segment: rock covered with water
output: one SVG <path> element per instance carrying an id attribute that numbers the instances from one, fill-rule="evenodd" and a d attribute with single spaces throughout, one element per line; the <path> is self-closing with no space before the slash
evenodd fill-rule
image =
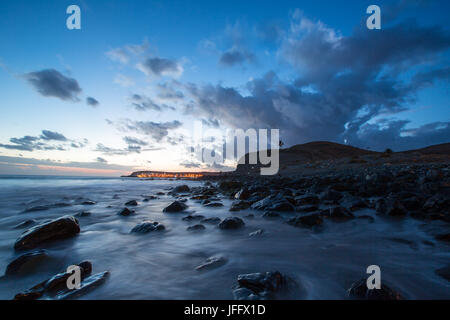
<path id="1" fill-rule="evenodd" d="M 47 251 L 43 250 L 39 250 L 27 253 L 21 255 L 9 263 L 5 271 L 5 275 L 9 276 L 10 275 L 16 275 L 25 273 L 31 270 L 38 264 L 44 260 L 49 257 Z"/>
<path id="2" fill-rule="evenodd" d="M 238 284 L 233 291 L 234 300 L 252 300 L 275 299 L 281 294 L 286 292 L 293 283 L 291 279 L 283 275 L 279 271 L 273 272 L 243 274 L 239 275 L 237 280 Z"/>
<path id="3" fill-rule="evenodd" d="M 352 284 L 351 288 L 348 291 L 349 296 L 354 298 L 366 300 L 403 300 L 404 298 L 397 292 L 392 289 L 386 285 L 382 283 L 380 289 L 368 289 L 366 281 L 368 279 L 362 279 Z"/>
<path id="4" fill-rule="evenodd" d="M 135 213 L 135 211 L 133 210 L 131 210 L 126 207 L 124 208 L 118 212 L 118 215 L 125 216 L 129 216 Z"/>
<path id="5" fill-rule="evenodd" d="M 63 216 L 46 223 L 35 226 L 24 232 L 16 241 L 14 246 L 15 250 L 21 250 L 32 249 L 42 244 L 53 241 L 72 237 L 76 235 L 80 232 L 80 228 L 78 220 L 72 216 Z"/>
<path id="6" fill-rule="evenodd" d="M 148 233 L 148 232 L 164 230 L 165 228 L 166 227 L 162 224 L 158 222 L 150 221 L 144 221 L 135 226 L 131 231 L 131 233 Z"/>
<path id="7" fill-rule="evenodd" d="M 195 268 L 197 270 L 208 270 L 212 269 L 217 268 L 223 265 L 227 262 L 226 258 L 225 258 L 221 256 L 210 256 L 212 257 L 207 258 L 204 262 Z"/>

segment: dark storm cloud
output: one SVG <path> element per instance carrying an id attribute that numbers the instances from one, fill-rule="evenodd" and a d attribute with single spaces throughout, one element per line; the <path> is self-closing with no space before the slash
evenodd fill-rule
<path id="1" fill-rule="evenodd" d="M 255 60 L 255 55 L 246 51 L 246 50 L 234 48 L 230 50 L 223 53 L 222 54 L 219 60 L 219 63 L 226 66 L 232 66 L 240 64 L 247 62 L 253 63 Z"/>
<path id="2" fill-rule="evenodd" d="M 40 71 L 32 72 L 25 74 L 25 78 L 38 92 L 44 96 L 54 97 L 58 98 L 62 100 L 67 100 L 78 101 L 78 94 L 82 91 L 77 81 L 77 80 L 65 76 L 56 70 L 52 69 L 45 69 Z"/>
<path id="3" fill-rule="evenodd" d="M 183 72 L 183 68 L 177 61 L 165 58 L 155 57 L 145 59 L 141 64 L 138 65 L 140 70 L 148 75 L 163 76 L 179 76 Z"/>
<path id="4" fill-rule="evenodd" d="M 99 101 L 92 97 L 87 97 L 86 99 L 86 103 L 91 106 L 94 107 L 98 106 L 99 105 Z"/>
<path id="5" fill-rule="evenodd" d="M 293 81 L 280 80 L 274 72 L 269 72 L 261 78 L 252 80 L 247 83 L 245 94 L 239 89 L 217 85 L 186 85 L 186 89 L 193 102 L 185 109 L 188 113 L 219 119 L 230 126 L 240 128 L 279 128 L 283 139 L 288 145 L 317 140 L 327 140 L 365 146 L 384 149 L 379 142 L 364 141 L 363 137 L 374 136 L 373 130 L 381 130 L 381 126 L 369 125 L 370 120 L 381 115 L 390 116 L 406 110 L 416 101 L 418 91 L 439 81 L 449 80 L 450 72 L 447 64 L 443 67 L 442 56 L 450 47 L 450 35 L 440 27 L 422 27 L 413 22 L 398 24 L 375 32 L 359 28 L 350 36 L 343 36 L 319 22 L 314 22 L 303 17 L 299 12 L 293 14 L 290 31 L 286 33 L 279 52 L 297 71 L 297 79 Z M 399 141 L 395 148 L 402 149 L 401 145 L 412 146 L 411 140 L 422 141 L 445 142 L 450 140 L 447 130 L 433 128 L 438 133 L 428 140 L 420 137 L 431 136 L 423 128 L 403 138 L 399 138 L 407 123 L 393 123 L 390 124 L 391 130 L 383 132 L 386 141 Z"/>

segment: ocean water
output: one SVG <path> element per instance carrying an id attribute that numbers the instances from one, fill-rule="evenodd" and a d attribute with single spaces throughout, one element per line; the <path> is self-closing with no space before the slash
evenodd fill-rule
<path id="1" fill-rule="evenodd" d="M 353 282 L 368 276 L 365 272 L 369 265 L 378 265 L 381 269 L 381 281 L 398 291 L 408 299 L 450 299 L 450 282 L 435 274 L 435 270 L 450 264 L 449 245 L 435 240 L 433 234 L 449 227 L 439 222 L 424 222 L 411 219 L 387 220 L 377 216 L 369 210 L 359 211 L 357 215 L 373 215 L 375 223 L 360 218 L 344 223 L 326 222 L 321 231 L 292 227 L 280 219 L 265 219 L 261 213 L 250 210 L 229 213 L 231 200 L 224 198 L 222 208 L 206 208 L 196 201 L 188 200 L 188 212 L 213 217 L 240 216 L 245 222 L 245 228 L 234 231 L 219 230 L 216 226 L 205 224 L 207 230 L 192 233 L 185 229 L 192 224 L 181 220 L 187 213 L 165 214 L 161 210 L 173 201 L 173 196 L 166 195 L 143 203 L 143 196 L 167 191 L 171 187 L 181 184 L 200 187 L 201 181 L 144 180 L 125 178 L 30 177 L 0 177 L 0 275 L 12 260 L 21 254 L 14 251 L 13 246 L 16 239 L 25 229 L 13 229 L 16 225 L 28 219 L 35 219 L 42 222 L 65 215 L 86 211 L 92 212 L 90 216 L 78 218 L 82 233 L 71 239 L 55 242 L 43 246 L 51 256 L 29 274 L 13 277 L 1 277 L 0 282 L 0 299 L 8 299 L 74 264 L 87 260 L 93 262 L 93 273 L 110 270 L 110 278 L 102 285 L 80 299 L 233 299 L 232 290 L 239 274 L 277 270 L 292 277 L 299 286 L 286 297 L 292 299 L 347 299 L 347 290 Z M 130 234 L 130 229 L 143 220 L 157 221 L 165 225 L 166 231 L 144 234 Z M 213 270 L 203 271 L 195 270 L 205 259 L 214 255 L 226 257 L 227 263 Z M 139 201 L 135 215 L 127 217 L 116 215 L 128 200 Z M 24 212 L 27 207 L 62 203 L 68 206 L 33 212 Z M 259 229 L 265 230 L 262 235 L 250 238 L 249 233 Z M 96 201 L 95 205 L 81 205 L 86 200 Z M 248 213 L 253 213 L 255 218 L 247 218 Z"/>

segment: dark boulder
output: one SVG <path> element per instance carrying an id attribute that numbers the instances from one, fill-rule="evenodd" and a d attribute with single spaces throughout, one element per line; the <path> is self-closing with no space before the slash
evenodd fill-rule
<path id="1" fill-rule="evenodd" d="M 17 258 L 10 263 L 8 265 L 5 272 L 5 275 L 13 275 L 25 273 L 47 258 L 49 257 L 47 252 L 44 250 L 37 250 L 39 251 L 30 252 L 22 255 Z"/>
<path id="2" fill-rule="evenodd" d="M 125 216 L 129 216 L 135 213 L 135 211 L 133 210 L 131 210 L 126 207 L 124 208 L 120 211 L 119 211 L 118 215 Z"/>
<path id="3" fill-rule="evenodd" d="M 349 296 L 354 298 L 368 300 L 403 300 L 403 297 L 397 292 L 393 290 L 386 285 L 381 283 L 381 289 L 368 289 L 366 279 L 362 279 L 352 284 L 351 288 L 348 291 Z"/>
<path id="4" fill-rule="evenodd" d="M 316 195 L 312 194 L 307 194 L 305 195 L 304 195 L 296 197 L 295 198 L 296 205 L 301 206 L 306 205 L 310 205 L 317 204 L 321 201 L 320 200 Z"/>
<path id="5" fill-rule="evenodd" d="M 204 223 L 213 224 L 219 224 L 221 221 L 222 220 L 218 217 L 209 217 L 211 218 L 206 218 L 201 220 L 200 222 Z"/>
<path id="6" fill-rule="evenodd" d="M 165 228 L 165 226 L 158 222 L 149 221 L 145 221 L 141 223 L 140 223 L 134 227 L 131 231 L 131 233 L 146 233 L 154 231 L 164 230 Z"/>
<path id="7" fill-rule="evenodd" d="M 44 243 L 61 239 L 69 238 L 74 236 L 80 232 L 80 228 L 78 220 L 72 216 L 64 216 L 57 219 L 36 226 L 24 232 L 16 241 L 14 246 L 15 250 L 23 250 L 32 249 Z"/>
<path id="8" fill-rule="evenodd" d="M 172 189 L 171 193 L 181 193 L 190 192 L 190 190 L 189 186 L 185 185 L 179 185 Z"/>
<path id="9" fill-rule="evenodd" d="M 96 202 L 89 200 L 82 202 L 82 205 L 95 205 L 96 203 Z"/>
<path id="10" fill-rule="evenodd" d="M 188 221 L 201 220 L 205 218 L 203 215 L 189 215 L 187 216 L 182 218 L 183 221 Z"/>
<path id="11" fill-rule="evenodd" d="M 237 280 L 238 284 L 233 291 L 234 300 L 250 300 L 273 299 L 277 298 L 277 295 L 285 293 L 293 283 L 293 281 L 282 275 L 279 271 L 274 272 L 256 273 L 239 275 Z"/>
<path id="12" fill-rule="evenodd" d="M 197 224 L 187 227 L 187 231 L 201 231 L 206 229 L 204 225 L 200 224 Z"/>
<path id="13" fill-rule="evenodd" d="M 244 188 L 235 194 L 234 198 L 238 200 L 246 200 L 251 197 L 251 193 L 248 188 Z"/>
<path id="14" fill-rule="evenodd" d="M 244 227 L 245 224 L 243 220 L 237 217 L 228 217 L 219 223 L 218 227 L 221 229 L 238 229 Z"/>
<path id="15" fill-rule="evenodd" d="M 238 211 L 247 209 L 250 207 L 251 203 L 247 201 L 243 200 L 238 200 L 233 202 L 229 211 Z"/>
<path id="16" fill-rule="evenodd" d="M 450 265 L 447 265 L 447 266 L 436 270 L 435 273 L 445 279 L 450 282 Z"/>
<path id="17" fill-rule="evenodd" d="M 127 202 L 124 204 L 127 206 L 137 206 L 138 204 L 139 203 L 135 200 L 131 200 Z"/>
<path id="18" fill-rule="evenodd" d="M 170 204 L 170 205 L 163 209 L 163 212 L 170 213 L 180 212 L 185 210 L 189 207 L 187 205 L 182 202 L 178 201 L 174 201 L 174 202 Z"/>

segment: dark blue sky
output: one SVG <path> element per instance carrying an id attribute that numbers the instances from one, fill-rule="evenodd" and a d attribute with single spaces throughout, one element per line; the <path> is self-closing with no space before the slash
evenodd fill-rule
<path id="1" fill-rule="evenodd" d="M 91 174 L 113 174 L 135 168 L 174 169 L 206 169 L 192 159 L 183 136 L 190 131 L 195 119 L 212 128 L 280 128 L 283 141 L 290 145 L 317 140 L 327 140 L 380 150 L 389 147 L 397 151 L 450 141 L 449 71 L 449 1 L 203 1 L 19 1 L 1 1 L 0 8 L 0 88 L 2 123 L 0 130 L 0 173 L 50 173 L 54 171 Z M 371 3 L 381 6 L 382 30 L 369 30 L 365 27 L 366 9 Z M 65 9 L 73 3 L 81 7 L 81 30 L 67 30 Z"/>

